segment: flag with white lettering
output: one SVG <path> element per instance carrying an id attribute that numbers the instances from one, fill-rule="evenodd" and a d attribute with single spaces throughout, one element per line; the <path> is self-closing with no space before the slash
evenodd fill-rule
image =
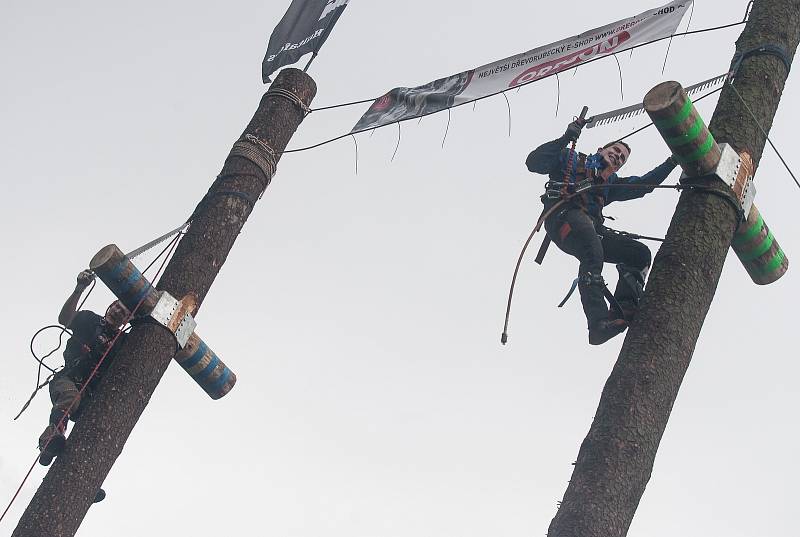
<path id="1" fill-rule="evenodd" d="M 393 89 L 375 101 L 350 132 L 362 131 L 404 120 L 426 115 L 508 90 L 577 66 L 593 59 L 623 51 L 644 43 L 674 34 L 681 20 L 694 0 L 676 0 L 661 7 L 649 10 L 636 16 L 615 22 L 551 44 L 539 47 L 527 52 L 413 88 L 401 87 Z"/>
<path id="2" fill-rule="evenodd" d="M 310 52 L 316 54 L 327 38 L 336 22 L 347 4 L 349 0 L 293 0 L 286 13 L 271 35 L 266 54 L 262 66 L 262 78 L 265 83 L 270 81 L 269 76 L 281 67 L 295 63 L 304 55 Z"/>

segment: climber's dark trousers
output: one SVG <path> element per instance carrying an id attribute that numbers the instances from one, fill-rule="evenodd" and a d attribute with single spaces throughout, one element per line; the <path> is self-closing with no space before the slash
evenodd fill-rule
<path id="1" fill-rule="evenodd" d="M 604 262 L 621 264 L 638 271 L 643 271 L 651 265 L 651 254 L 648 247 L 638 241 L 614 234 L 602 226 L 595 226 L 594 221 L 581 209 L 573 208 L 555 214 L 545 222 L 545 228 L 549 237 L 562 251 L 579 259 L 578 285 L 585 314 L 590 328 L 602 320 L 608 318 L 608 308 L 604 299 L 602 286 L 597 279 L 593 282 L 591 276 L 601 275 Z M 614 296 L 622 302 L 633 298 L 629 287 L 624 281 L 619 281 Z"/>

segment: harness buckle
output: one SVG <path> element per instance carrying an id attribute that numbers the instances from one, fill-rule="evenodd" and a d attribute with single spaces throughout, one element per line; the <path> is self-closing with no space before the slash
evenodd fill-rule
<path id="1" fill-rule="evenodd" d="M 556 189 L 548 189 L 550 190 L 546 190 L 544 197 L 550 200 L 556 200 L 562 198 L 562 194 L 560 190 Z"/>
<path id="2" fill-rule="evenodd" d="M 585 191 L 590 189 L 594 184 L 593 180 L 589 179 L 586 179 L 574 185 L 573 193 L 577 194 Z"/>
<path id="3" fill-rule="evenodd" d="M 551 200 L 560 199 L 564 198 L 564 193 L 565 187 L 568 194 L 579 194 L 590 189 L 594 186 L 594 182 L 592 178 L 588 178 L 576 183 L 568 182 L 548 181 L 545 185 L 545 191 L 544 198 Z"/>

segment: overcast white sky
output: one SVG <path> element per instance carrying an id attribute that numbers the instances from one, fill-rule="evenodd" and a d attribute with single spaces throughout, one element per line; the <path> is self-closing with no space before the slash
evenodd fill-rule
<path id="1" fill-rule="evenodd" d="M 508 286 L 519 249 L 539 213 L 543 177 L 528 174 L 523 161 L 533 147 L 558 135 L 584 103 L 595 113 L 622 106 L 616 63 L 609 58 L 561 77 L 561 107 L 556 118 L 556 80 L 548 79 L 508 94 L 513 115 L 510 139 L 505 99 L 500 96 L 454 110 L 445 146 L 446 113 L 405 124 L 395 160 L 396 126 L 359 136 L 358 176 L 352 139 L 282 158 L 277 177 L 250 219 L 198 316 L 199 331 L 240 379 L 230 395 L 214 403 L 176 366 L 170 367 L 106 483 L 107 500 L 91 508 L 79 533 L 81 537 L 161 535 L 272 535 L 290 537 L 515 537 L 545 534 L 623 338 L 599 348 L 588 347 L 580 301 L 555 309 L 577 271 L 576 261 L 553 248 L 542 268 L 528 260 L 521 269 L 507 347 L 499 345 Z M 270 33 L 288 6 L 288 0 L 204 3 L 177 1 L 125 4 L 94 1 L 5 3 L 0 10 L 0 154 L 5 192 L 0 201 L 5 256 L 2 317 L 6 359 L 0 381 L 0 499 L 4 508 L 36 454 L 36 440 L 47 420 L 50 402 L 43 392 L 19 421 L 10 421 L 33 389 L 36 365 L 27 350 L 31 333 L 54 321 L 79 272 L 99 248 L 113 241 L 127 251 L 183 222 L 207 189 L 264 93 L 259 70 Z M 724 535 L 728 537 L 797 535 L 798 463 L 796 311 L 800 283 L 796 266 L 773 286 L 756 287 L 731 254 L 630 534 L 651 537 Z M 319 86 L 316 106 L 377 96 L 397 85 L 417 85 L 551 42 L 656 6 L 659 1 L 599 3 L 579 0 L 567 4 L 517 1 L 375 2 L 352 0 L 310 72 Z M 665 74 L 660 74 L 667 42 L 621 55 L 626 105 L 666 78 L 689 84 L 726 71 L 741 27 L 675 40 Z M 759 169 L 757 204 L 792 262 L 800 259 L 796 220 L 799 192 L 769 148 Z M 660 191 L 643 200 L 607 208 L 619 228 L 655 236 L 665 232 L 677 197 Z M 310 115 L 290 145 L 297 148 L 349 130 L 367 106 Z M 797 74 L 790 76 L 771 136 L 797 169 L 792 127 L 800 118 Z M 668 155 L 655 130 L 635 136 L 627 174 L 644 173 Z M 746 2 L 698 1 L 693 29 L 741 20 Z M 586 131 L 578 148 L 587 151 L 646 123 L 642 118 Z M 0 531 L 9 535 L 46 471 L 38 465 Z M 100 284 L 87 305 L 101 311 L 112 298 Z M 715 97 L 697 105 L 709 120 Z"/>

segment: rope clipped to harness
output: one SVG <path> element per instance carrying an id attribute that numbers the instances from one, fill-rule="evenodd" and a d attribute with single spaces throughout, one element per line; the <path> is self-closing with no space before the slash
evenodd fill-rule
<path id="1" fill-rule="evenodd" d="M 733 195 L 706 185 L 692 184 L 688 180 L 678 184 L 670 185 L 615 184 L 588 184 L 561 199 L 549 208 L 542 212 L 535 225 L 524 244 L 517 261 L 510 286 L 503 331 L 500 342 L 504 345 L 508 342 L 508 328 L 511 306 L 517 278 L 521 264 L 528 247 L 534 236 L 542 227 L 547 219 L 560 210 L 575 197 L 584 193 L 601 188 L 641 189 L 651 190 L 668 189 L 679 191 L 686 190 L 702 192 L 722 198 L 733 207 L 741 220 L 744 213 L 738 199 Z M 636 238 L 663 241 L 662 239 L 636 235 L 615 231 L 615 233 Z M 544 240 L 549 242 L 549 237 Z"/>
<path id="2" fill-rule="evenodd" d="M 501 344 L 504 345 L 508 342 L 508 325 L 509 321 L 511 304 L 516 280 L 521 263 L 528 246 L 533 237 L 539 230 L 549 215 L 552 214 L 553 210 L 563 204 L 567 199 L 571 199 L 576 194 L 570 194 L 568 190 L 571 176 L 573 163 L 577 140 L 577 137 L 571 144 L 565 172 L 564 185 L 561 191 L 562 200 L 558 202 L 549 210 L 544 209 L 536 225 L 526 241 L 519 256 L 512 279 L 507 306 L 504 327 L 501 336 Z M 540 265 L 549 245 L 550 241 L 549 237 L 545 237 L 536 258 L 536 262 Z M 585 119 L 588 112 L 588 107 L 584 106 L 576 120 L 585 124 Z"/>
<path id="3" fill-rule="evenodd" d="M 520 266 L 528 246 L 534 235 L 539 231 L 546 220 L 574 198 L 582 195 L 598 187 L 608 185 L 595 185 L 593 174 L 583 181 L 573 181 L 572 176 L 577 138 L 571 142 L 565 169 L 564 179 L 561 183 L 550 181 L 545 185 L 546 191 L 545 197 L 559 200 L 550 207 L 543 210 L 534 228 L 525 242 L 517 262 L 510 287 L 504 326 L 501 338 L 501 344 L 505 345 L 508 340 L 508 326 L 510 315 L 510 310 L 516 281 Z M 537 264 L 541 265 L 551 242 L 550 237 L 546 235 L 540 247 L 535 260 Z M 580 114 L 576 119 L 579 125 L 585 124 L 588 107 L 584 106 Z M 616 301 L 606 287 L 606 295 L 612 297 L 608 300 L 614 308 Z M 572 289 L 560 306 L 569 298 L 577 285 L 577 279 Z M 621 308 L 616 303 L 616 308 L 621 312 Z"/>

